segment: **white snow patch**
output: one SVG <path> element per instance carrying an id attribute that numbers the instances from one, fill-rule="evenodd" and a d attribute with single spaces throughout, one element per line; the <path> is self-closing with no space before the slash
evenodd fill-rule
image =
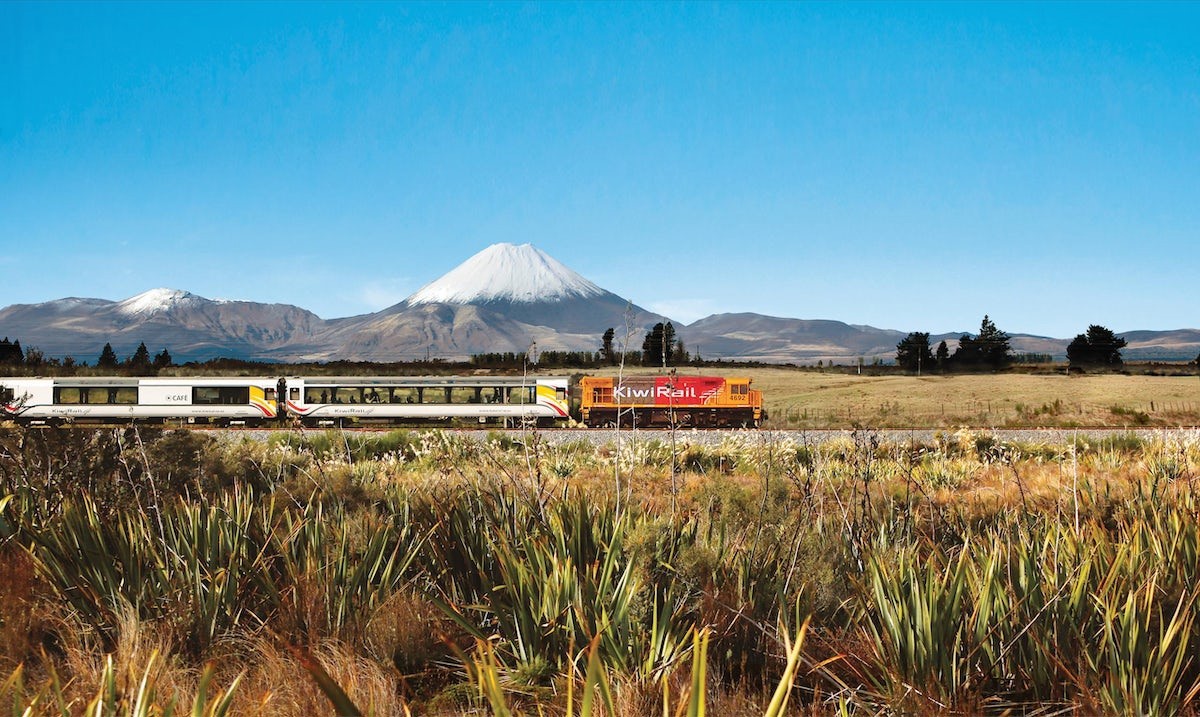
<path id="1" fill-rule="evenodd" d="M 186 291 L 166 288 L 157 288 L 142 293 L 120 302 L 116 308 L 121 313 L 132 316 L 153 314 L 168 311 L 179 306 L 204 301 L 203 298 Z"/>
<path id="2" fill-rule="evenodd" d="M 500 300 L 524 303 L 560 300 L 565 298 L 601 296 L 605 293 L 603 289 L 530 244 L 517 245 L 503 243 L 489 246 L 440 278 L 422 288 L 407 299 L 410 305 L 433 303 L 466 304 Z"/>

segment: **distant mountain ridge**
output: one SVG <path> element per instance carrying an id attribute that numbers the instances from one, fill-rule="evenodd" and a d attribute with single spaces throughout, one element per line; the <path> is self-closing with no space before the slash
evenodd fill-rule
<path id="1" fill-rule="evenodd" d="M 288 362 L 347 360 L 389 362 L 434 357 L 456 360 L 480 353 L 542 351 L 597 351 L 606 328 L 615 328 L 620 344 L 627 326 L 632 327 L 628 350 L 640 350 L 643 333 L 655 323 L 671 320 L 604 289 L 528 243 L 491 245 L 397 304 L 372 314 L 327 320 L 294 305 L 209 299 L 183 290 L 158 287 L 121 301 L 73 297 L 37 304 L 15 304 L 0 310 L 0 333 L 52 356 L 94 362 L 105 342 L 126 357 L 143 341 L 152 352 L 167 348 L 177 362 L 222 357 Z M 674 322 L 687 350 L 704 358 L 802 364 L 890 360 L 907 332 L 828 320 L 806 320 L 747 313 L 714 314 L 687 325 Z M 1133 331 L 1120 334 L 1129 342 L 1123 355 L 1129 360 L 1193 360 L 1200 354 L 1200 329 L 1179 329 L 1170 331 Z M 1011 333 L 1014 351 L 1063 357 L 1070 340 Z M 953 348 L 962 332 L 931 337 L 932 344 L 944 339 Z"/>

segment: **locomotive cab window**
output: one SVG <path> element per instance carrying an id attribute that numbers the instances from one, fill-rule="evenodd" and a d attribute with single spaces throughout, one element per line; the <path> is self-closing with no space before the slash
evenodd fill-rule
<path id="1" fill-rule="evenodd" d="M 192 401 L 193 405 L 236 405 L 249 403 L 249 386 L 198 386 L 193 388 Z"/>

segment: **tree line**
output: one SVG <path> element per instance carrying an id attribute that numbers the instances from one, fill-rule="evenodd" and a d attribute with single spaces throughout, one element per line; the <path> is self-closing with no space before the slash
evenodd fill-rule
<path id="1" fill-rule="evenodd" d="M 985 314 L 978 335 L 963 334 L 955 351 L 951 354 L 945 339 L 934 350 L 930 343 L 930 334 L 926 332 L 911 332 L 897 344 L 897 365 L 907 371 L 918 373 L 925 371 L 973 371 L 1002 369 L 1020 360 L 1011 350 L 1010 335 L 1000 330 Z M 1116 369 L 1123 365 L 1121 351 L 1127 344 L 1126 340 L 1117 336 L 1106 327 L 1093 324 L 1083 333 L 1077 335 L 1067 347 L 1067 356 L 1070 368 L 1079 370 L 1103 368 Z M 1049 355 L 1040 355 L 1049 361 Z"/>
<path id="2" fill-rule="evenodd" d="M 95 364 L 96 369 L 111 371 L 121 371 L 133 376 L 153 376 L 163 369 L 175 365 L 169 351 L 165 348 L 152 357 L 145 343 L 141 342 L 132 355 L 123 360 L 119 358 L 109 342 L 105 344 Z M 87 362 L 77 362 L 73 356 L 67 356 L 61 359 L 46 357 L 42 351 L 36 348 L 22 349 L 19 339 L 11 342 L 7 336 L 0 343 L 0 366 L 11 368 L 22 368 L 34 372 L 49 369 L 72 371 L 77 369 L 90 367 Z"/>
<path id="3" fill-rule="evenodd" d="M 705 365 L 701 356 L 689 353 L 670 321 L 657 323 L 643 335 L 641 350 L 618 350 L 615 329 L 610 327 L 602 335 L 599 347 L 595 351 L 491 352 L 472 355 L 466 365 L 477 368 L 516 369 L 531 365 L 571 368 L 596 368 L 607 365 L 615 366 L 622 362 L 647 366 Z M 1011 338 L 985 315 L 977 335 L 962 334 L 953 353 L 945 340 L 932 347 L 929 332 L 911 332 L 897 344 L 896 361 L 898 367 L 908 372 L 965 372 L 1003 369 L 1015 363 L 1050 362 L 1052 358 L 1049 354 L 1016 355 L 1011 348 Z M 1106 327 L 1093 324 L 1071 341 L 1066 352 L 1071 369 L 1119 369 L 1123 364 L 1121 351 L 1128 343 Z M 94 365 L 95 369 L 137 376 L 153 376 L 163 369 L 176 365 L 167 348 L 152 356 L 142 341 L 131 355 L 121 360 L 109 342 L 105 344 Z M 20 341 L 5 337 L 0 342 L 0 367 L 23 368 L 32 373 L 49 369 L 68 372 L 89 367 L 88 362 L 77 362 L 71 355 L 61 359 L 47 357 L 37 348 L 22 349 Z M 1200 366 L 1200 355 L 1194 363 Z"/>

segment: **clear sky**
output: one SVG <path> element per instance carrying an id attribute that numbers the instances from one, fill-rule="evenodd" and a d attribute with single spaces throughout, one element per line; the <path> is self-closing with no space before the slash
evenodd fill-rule
<path id="1" fill-rule="evenodd" d="M 155 287 L 186 289 L 202 296 L 298 304 L 328 319 L 384 309 L 495 242 L 532 243 L 603 287 L 684 323 L 712 313 L 741 311 L 929 332 L 975 331 L 986 312 L 1003 331 L 1069 338 L 1096 322 L 1118 331 L 1200 326 L 1200 4 L 564 3 L 533 4 L 105 3 L 0 2 L 0 307 L 77 296 L 122 299 Z"/>

